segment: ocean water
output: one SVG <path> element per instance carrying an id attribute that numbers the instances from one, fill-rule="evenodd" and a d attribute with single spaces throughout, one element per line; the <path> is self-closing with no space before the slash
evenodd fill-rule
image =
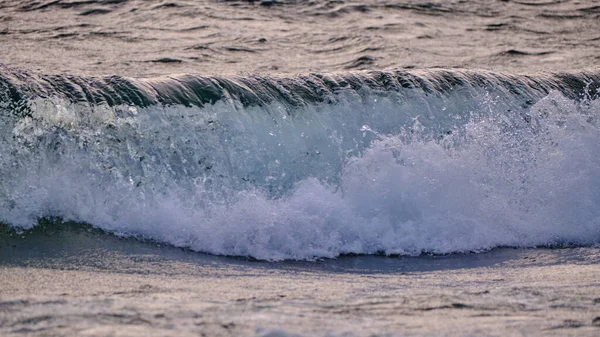
<path id="1" fill-rule="evenodd" d="M 594 1 L 211 1 L 0 1 L 0 283 L 0 334 L 121 336 L 152 335 L 408 335 L 413 336 L 596 335 L 600 320 L 597 316 L 600 231 L 600 132 L 599 5 Z"/>

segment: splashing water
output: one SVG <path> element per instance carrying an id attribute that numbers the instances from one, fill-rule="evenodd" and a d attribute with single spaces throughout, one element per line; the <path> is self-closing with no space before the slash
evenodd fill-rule
<path id="1" fill-rule="evenodd" d="M 32 98 L 28 115 L 16 115 L 14 107 L 2 105 L 0 136 L 0 221 L 27 228 L 33 226 L 40 217 L 55 216 L 86 223 L 117 233 L 151 239 L 214 254 L 248 256 L 266 260 L 327 258 L 347 253 L 419 254 L 424 252 L 447 253 L 484 250 L 500 246 L 526 246 L 564 244 L 592 244 L 600 240 L 600 162 L 599 101 L 590 96 L 574 101 L 555 91 L 532 104 L 482 88 L 459 88 L 446 95 L 430 95 L 418 91 L 405 93 L 401 100 L 395 95 L 364 94 L 360 99 L 350 94 L 338 92 L 336 104 L 315 103 L 292 109 L 276 102 L 258 106 L 243 106 L 227 100 L 204 106 L 179 106 L 86 105 L 55 98 Z"/>

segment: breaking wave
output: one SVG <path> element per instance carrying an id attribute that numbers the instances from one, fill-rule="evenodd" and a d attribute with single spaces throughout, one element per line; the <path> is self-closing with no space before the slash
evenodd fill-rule
<path id="1" fill-rule="evenodd" d="M 118 77 L 86 78 L 67 75 L 41 75 L 0 66 L 0 221 L 15 227 L 31 228 L 42 217 L 60 217 L 66 220 L 84 222 L 114 233 L 156 240 L 212 254 L 243 256 L 272 260 L 334 257 L 340 254 L 411 254 L 479 251 L 501 246 L 527 246 L 568 244 L 586 245 L 600 242 L 600 73 L 520 75 L 460 70 L 400 71 L 310 75 L 286 78 L 270 77 L 220 78 L 189 75 L 144 79 Z"/>

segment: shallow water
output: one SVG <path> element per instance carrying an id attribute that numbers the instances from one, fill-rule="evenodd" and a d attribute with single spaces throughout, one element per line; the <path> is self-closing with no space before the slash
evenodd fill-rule
<path id="1" fill-rule="evenodd" d="M 154 243 L 143 243 L 86 230 L 77 232 L 59 230 L 51 236 L 43 233 L 24 237 L 3 238 L 0 244 L 0 331 L 3 335 L 54 336 L 146 336 L 150 335 L 211 336 L 251 335 L 262 336 L 454 336 L 458 335 L 499 336 L 596 336 L 598 331 L 599 284 L 596 277 L 600 271 L 600 250 L 596 248 L 542 249 L 500 249 L 480 254 L 410 257 L 350 256 L 311 262 L 284 262 L 272 263 L 200 254 Z"/>

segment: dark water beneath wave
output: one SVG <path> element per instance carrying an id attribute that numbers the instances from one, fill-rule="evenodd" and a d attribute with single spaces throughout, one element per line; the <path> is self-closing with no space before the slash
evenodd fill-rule
<path id="1" fill-rule="evenodd" d="M 524 246 L 570 244 L 594 244 L 600 237 L 599 189 L 598 76 L 597 72 L 528 76 L 476 71 L 446 70 L 321 74 L 292 77 L 211 77 L 188 75 L 146 79 L 121 77 L 89 78 L 70 75 L 43 75 L 4 68 L 2 74 L 0 160 L 3 180 L 0 189 L 1 222 L 28 228 L 44 216 L 88 223 L 108 231 L 155 240 L 212 254 L 243 256 L 272 260 L 334 257 L 340 254 L 393 254 L 448 253 L 485 250 L 500 246 Z"/>

